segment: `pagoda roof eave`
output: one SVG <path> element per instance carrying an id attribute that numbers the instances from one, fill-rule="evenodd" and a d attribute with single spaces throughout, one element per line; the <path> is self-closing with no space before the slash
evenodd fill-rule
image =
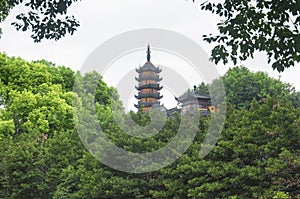
<path id="1" fill-rule="evenodd" d="M 162 70 L 157 67 L 156 67 L 149 61 L 147 62 L 143 65 L 144 66 L 138 68 L 137 70 L 136 68 L 136 72 L 140 73 L 143 72 L 148 71 L 152 71 L 160 73 Z"/>

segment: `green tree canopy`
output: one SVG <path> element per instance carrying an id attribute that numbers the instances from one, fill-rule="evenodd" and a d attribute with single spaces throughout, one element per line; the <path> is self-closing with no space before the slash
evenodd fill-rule
<path id="1" fill-rule="evenodd" d="M 294 87 L 288 83 L 284 83 L 278 79 L 270 78 L 266 73 L 262 72 L 252 72 L 244 66 L 239 67 L 234 67 L 228 70 L 222 77 L 226 91 L 227 100 L 238 108 L 246 108 L 250 107 L 250 104 L 253 99 L 261 101 L 268 97 L 272 97 L 279 100 L 283 98 L 287 98 L 292 101 L 293 105 L 299 107 L 300 93 L 296 91 Z"/>
<path id="2" fill-rule="evenodd" d="M 238 109 L 245 108 L 249 108 L 251 103 L 254 99 L 261 102 L 267 98 L 272 97 L 279 100 L 285 98 L 291 101 L 295 107 L 300 107 L 300 92 L 295 89 L 291 84 L 282 82 L 280 79 L 276 79 L 269 77 L 267 73 L 261 72 L 252 72 L 244 66 L 230 68 L 222 77 L 211 84 L 206 84 L 203 82 L 197 86 L 197 91 L 205 95 L 209 95 L 209 87 L 211 90 L 216 89 L 214 84 L 221 80 L 224 84 L 226 92 L 226 101 L 238 108 Z"/>

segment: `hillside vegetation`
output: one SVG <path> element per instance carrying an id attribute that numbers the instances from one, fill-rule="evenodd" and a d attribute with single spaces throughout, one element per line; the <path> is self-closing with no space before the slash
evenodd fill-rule
<path id="1" fill-rule="evenodd" d="M 111 109 L 112 101 L 120 112 L 119 116 L 125 121 L 130 118 L 142 125 L 149 123 L 149 117 L 143 114 L 131 112 L 127 114 L 123 113 L 117 92 L 114 88 L 107 86 L 99 74 L 93 72 L 83 75 L 68 68 L 45 61 L 28 62 L 22 59 L 0 54 L 0 198 L 142 198 L 300 198 L 300 94 L 290 85 L 269 77 L 264 72 L 254 73 L 243 67 L 233 67 L 222 78 L 227 92 L 227 113 L 225 125 L 220 138 L 213 150 L 203 159 L 199 159 L 199 150 L 210 123 L 210 117 L 200 117 L 197 135 L 189 149 L 176 161 L 170 165 L 157 171 L 141 174 L 124 173 L 105 166 L 86 150 L 76 131 L 73 102 L 84 103 L 86 99 L 94 99 L 96 118 L 110 140 L 118 146 L 133 152 L 148 152 L 156 150 L 163 146 L 175 136 L 180 122 L 180 115 L 168 118 L 161 132 L 150 138 L 135 138 L 122 131 L 114 121 Z M 207 93 L 207 85 L 199 83 L 198 89 Z M 82 91 L 82 95 L 75 93 L 73 85 Z M 98 81 L 96 90 L 90 88 L 94 81 Z"/>

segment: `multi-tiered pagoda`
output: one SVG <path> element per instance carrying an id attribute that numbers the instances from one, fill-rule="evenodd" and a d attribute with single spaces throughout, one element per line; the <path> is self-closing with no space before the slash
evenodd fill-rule
<path id="1" fill-rule="evenodd" d="M 148 44 L 147 57 L 147 61 L 143 66 L 136 69 L 137 73 L 139 74 L 139 78 L 135 78 L 138 82 L 138 86 L 135 87 L 138 91 L 138 95 L 134 96 L 138 99 L 138 103 L 135 107 L 146 112 L 154 105 L 160 105 L 160 101 L 159 100 L 163 97 L 160 95 L 160 91 L 163 87 L 158 83 L 163 79 L 159 77 L 159 74 L 162 70 L 157 67 L 156 67 L 150 62 L 151 56 L 150 46 Z"/>

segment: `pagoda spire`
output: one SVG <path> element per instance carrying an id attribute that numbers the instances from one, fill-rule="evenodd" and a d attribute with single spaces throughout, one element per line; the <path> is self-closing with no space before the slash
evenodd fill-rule
<path id="1" fill-rule="evenodd" d="M 147 55 L 147 61 L 150 62 L 151 56 L 150 44 L 148 44 Z"/>

